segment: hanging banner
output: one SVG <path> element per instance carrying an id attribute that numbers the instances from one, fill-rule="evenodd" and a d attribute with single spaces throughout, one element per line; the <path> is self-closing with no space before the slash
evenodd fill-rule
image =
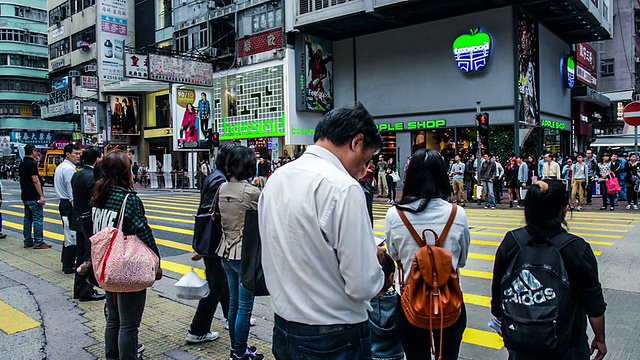
<path id="1" fill-rule="evenodd" d="M 296 78 L 299 79 L 299 86 L 296 86 L 296 109 L 299 111 L 307 111 L 328 112 L 334 108 L 333 99 L 333 90 L 332 47 L 332 42 L 309 35 L 298 35 L 296 39 L 296 57 L 298 65 L 296 67 Z"/>
<path id="2" fill-rule="evenodd" d="M 129 8 L 128 0 L 99 0 L 99 40 L 98 63 L 101 74 L 101 80 L 107 83 L 115 82 L 122 80 L 124 73 L 124 49 L 127 45 Z"/>
<path id="3" fill-rule="evenodd" d="M 170 82 L 192 85 L 212 86 L 213 80 L 213 69 L 212 64 L 208 63 L 165 56 L 153 54 L 149 54 L 149 79 Z"/>
<path id="4" fill-rule="evenodd" d="M 518 56 L 518 94 L 519 116 L 519 122 L 524 125 L 537 126 L 539 123 L 539 100 L 538 67 L 539 46 L 538 39 L 538 26 L 537 21 L 520 11 L 518 11 L 517 28 Z"/>

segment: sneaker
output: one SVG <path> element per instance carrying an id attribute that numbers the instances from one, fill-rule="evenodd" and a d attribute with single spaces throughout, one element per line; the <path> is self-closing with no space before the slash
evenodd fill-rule
<path id="1" fill-rule="evenodd" d="M 515 206 L 518 208 L 522 208 L 523 207 L 519 205 Z"/>
<path id="2" fill-rule="evenodd" d="M 33 248 L 33 244 L 25 245 L 27 244 L 23 245 L 23 248 L 27 249 L 32 248 Z"/>
<path id="3" fill-rule="evenodd" d="M 632 206 L 633 205 L 629 204 L 626 206 L 626 210 L 630 210 Z"/>
<path id="4" fill-rule="evenodd" d="M 492 206 L 491 209 L 494 210 L 497 208 L 494 206 Z"/>
<path id="5" fill-rule="evenodd" d="M 138 345 L 137 354 L 137 359 L 143 359 L 143 354 L 146 348 L 143 343 Z"/>
<path id="6" fill-rule="evenodd" d="M 638 205 L 633 205 L 633 210 L 638 210 Z"/>
<path id="7" fill-rule="evenodd" d="M 229 326 L 228 321 L 226 318 L 224 321 L 224 328 L 227 330 L 229 330 Z"/>
<path id="8" fill-rule="evenodd" d="M 582 210 L 581 206 L 580 208 L 579 206 L 577 209 L 578 212 L 581 212 Z"/>
<path id="9" fill-rule="evenodd" d="M 232 352 L 231 355 L 231 360 L 262 360 L 264 359 L 264 355 L 256 352 L 258 350 L 254 347 L 247 347 L 245 354 L 241 357 L 239 357 Z"/>
<path id="10" fill-rule="evenodd" d="M 43 244 L 36 246 L 33 247 L 33 249 L 51 249 L 52 246 L 48 244 L 43 243 Z"/>
<path id="11" fill-rule="evenodd" d="M 256 324 L 256 318 L 252 317 L 250 319 L 250 326 L 255 326 Z"/>
<path id="12" fill-rule="evenodd" d="M 0 239 L 4 239 L 8 236 L 5 234 L 0 233 Z"/>
<path id="13" fill-rule="evenodd" d="M 484 208 L 486 209 L 490 208 L 489 207 L 485 205 Z"/>
<path id="14" fill-rule="evenodd" d="M 187 344 L 193 344 L 207 342 L 213 341 L 219 338 L 219 333 L 217 332 L 207 332 L 209 333 L 199 336 L 193 335 L 195 334 L 188 333 L 185 340 L 186 340 Z"/>

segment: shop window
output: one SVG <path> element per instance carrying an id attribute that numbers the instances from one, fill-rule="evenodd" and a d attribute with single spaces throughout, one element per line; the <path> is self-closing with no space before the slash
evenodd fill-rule
<path id="1" fill-rule="evenodd" d="M 603 59 L 601 63 L 601 76 L 603 77 L 610 76 L 614 76 L 615 71 L 614 70 L 614 59 Z"/>
<path id="2" fill-rule="evenodd" d="M 83 43 L 91 44 L 95 43 L 96 39 L 95 26 L 92 26 L 72 35 L 71 45 L 72 47 L 72 52 L 82 47 Z"/>

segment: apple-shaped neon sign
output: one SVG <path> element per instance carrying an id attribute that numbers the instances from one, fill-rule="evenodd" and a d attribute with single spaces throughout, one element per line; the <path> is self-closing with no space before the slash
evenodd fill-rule
<path id="1" fill-rule="evenodd" d="M 492 47 L 491 37 L 487 33 L 481 32 L 479 28 L 469 30 L 471 34 L 465 34 L 458 37 L 453 44 L 453 51 L 454 57 L 460 70 L 466 73 L 477 71 L 481 71 L 486 66 Z"/>
<path id="2" fill-rule="evenodd" d="M 573 57 L 569 56 L 566 59 L 566 84 L 568 88 L 573 89 L 575 84 L 575 80 L 576 66 Z"/>

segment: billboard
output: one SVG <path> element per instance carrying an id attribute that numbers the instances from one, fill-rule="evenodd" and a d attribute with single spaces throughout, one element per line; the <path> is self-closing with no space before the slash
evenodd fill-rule
<path id="1" fill-rule="evenodd" d="M 15 131 L 11 133 L 11 141 L 14 142 L 33 145 L 39 147 L 47 147 L 51 144 L 53 140 L 53 136 L 52 132 L 30 131 L 22 130 L 24 131 Z"/>
<path id="2" fill-rule="evenodd" d="M 332 62 L 332 42 L 310 35 L 299 35 L 296 40 L 296 57 L 298 65 L 296 67 L 296 77 L 299 82 L 296 92 L 296 109 L 299 111 L 308 111 L 327 112 L 333 109 L 334 105 L 333 100 L 333 84 L 332 77 L 333 73 Z"/>
<path id="3" fill-rule="evenodd" d="M 174 85 L 172 92 L 173 97 L 172 102 L 173 118 L 174 122 L 173 127 L 174 150 L 191 150 L 191 148 L 197 147 L 206 140 L 206 131 L 212 127 L 212 105 L 211 103 L 212 93 L 210 88 L 192 86 Z"/>
<path id="4" fill-rule="evenodd" d="M 87 134 L 98 134 L 98 123 L 97 108 L 96 104 L 90 105 L 85 104 L 83 107 L 83 116 L 82 129 L 82 133 Z"/>
<path id="5" fill-rule="evenodd" d="M 213 86 L 213 69 L 212 64 L 208 63 L 171 57 L 153 54 L 149 54 L 148 58 L 149 68 L 149 79 L 190 85 Z"/>
<path id="6" fill-rule="evenodd" d="M 140 135 L 139 113 L 140 105 L 138 97 L 123 95 L 125 96 L 114 95 L 116 96 L 110 96 L 107 105 L 107 112 L 111 126 L 111 135 Z"/>
<path id="7" fill-rule="evenodd" d="M 132 53 L 126 53 L 125 56 L 126 61 L 125 64 L 125 76 L 129 78 L 136 78 L 149 79 L 148 55 L 144 55 Z"/>
<path id="8" fill-rule="evenodd" d="M 108 83 L 122 80 L 124 73 L 124 50 L 127 45 L 129 8 L 128 0 L 99 0 L 99 19 L 98 64 L 102 81 Z"/>
<path id="9" fill-rule="evenodd" d="M 537 126 L 539 123 L 539 103 L 538 58 L 539 54 L 538 31 L 538 26 L 537 21 L 520 11 L 518 11 L 517 25 L 518 59 L 518 92 L 519 122 L 524 125 Z"/>
<path id="10" fill-rule="evenodd" d="M 597 89 L 597 68 L 598 64 L 597 59 L 597 52 L 589 45 L 585 43 L 576 44 L 577 73 L 577 79 L 581 82 L 594 89 Z"/>

